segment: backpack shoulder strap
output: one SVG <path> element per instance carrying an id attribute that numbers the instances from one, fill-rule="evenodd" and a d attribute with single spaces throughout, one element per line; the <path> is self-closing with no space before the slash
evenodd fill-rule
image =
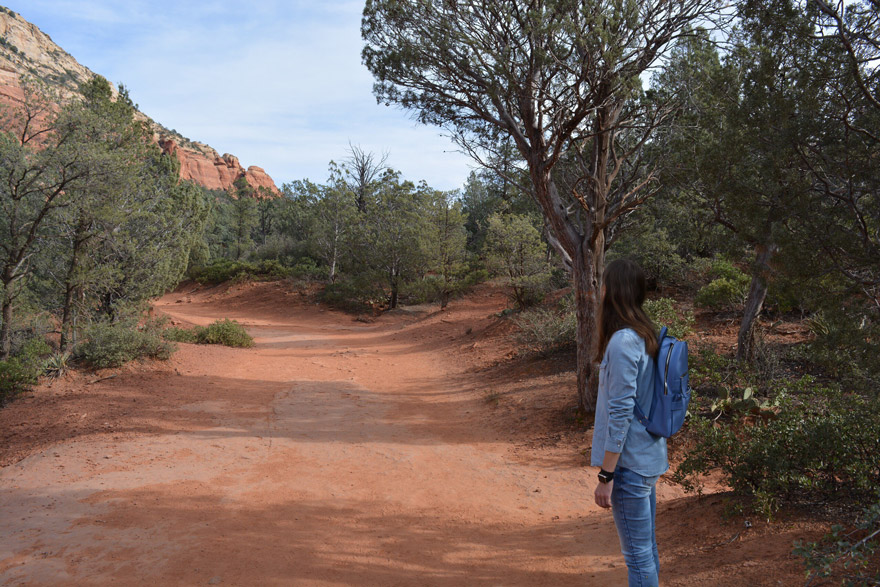
<path id="1" fill-rule="evenodd" d="M 650 423 L 650 418 L 643 411 L 639 405 L 637 399 L 634 403 L 634 416 L 641 424 L 647 428 Z M 662 346 L 662 343 L 668 332 L 668 327 L 663 326 L 658 336 L 658 346 Z M 657 360 L 655 356 L 654 361 L 656 370 Z M 652 410 L 655 402 L 652 399 Z M 652 388 L 652 396 L 654 392 Z M 656 371 L 655 373 L 655 379 L 656 377 Z"/>

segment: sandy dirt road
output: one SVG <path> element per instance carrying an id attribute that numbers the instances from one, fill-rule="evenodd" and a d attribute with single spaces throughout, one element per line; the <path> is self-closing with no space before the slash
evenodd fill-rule
<path id="1" fill-rule="evenodd" d="M 437 349 L 436 340 L 463 335 L 466 324 L 440 316 L 389 316 L 368 324 L 293 298 L 288 306 L 259 300 L 219 303 L 209 296 L 172 294 L 158 301 L 156 309 L 184 323 L 203 324 L 228 316 L 245 323 L 257 342 L 252 350 L 184 345 L 164 372 L 124 374 L 94 387 L 126 391 L 133 404 L 123 432 L 107 421 L 108 432 L 54 445 L 0 470 L 0 582 L 7 585 L 91 584 L 140 585 L 618 585 L 626 578 L 610 516 L 592 504 L 593 475 L 579 464 L 515 458 L 507 441 L 473 415 L 486 407 L 462 363 Z"/>

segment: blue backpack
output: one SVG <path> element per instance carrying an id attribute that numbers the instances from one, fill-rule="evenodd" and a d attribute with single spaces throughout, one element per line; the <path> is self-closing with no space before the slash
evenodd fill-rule
<path id="1" fill-rule="evenodd" d="M 668 438 L 677 432 L 683 424 L 691 396 L 688 375 L 688 351 L 686 342 L 677 339 L 667 333 L 667 327 L 663 327 L 658 337 L 659 349 L 657 356 L 653 392 L 653 400 L 647 417 L 636 402 L 634 412 L 636 419 L 644 425 L 648 432 L 656 436 Z"/>

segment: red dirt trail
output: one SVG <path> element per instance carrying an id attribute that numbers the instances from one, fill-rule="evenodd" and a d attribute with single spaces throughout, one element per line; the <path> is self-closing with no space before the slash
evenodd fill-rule
<path id="1" fill-rule="evenodd" d="M 74 375 L 3 409 L 3 426 L 30 441 L 0 471 L 0 583 L 7 585 L 552 585 L 622 585 L 627 577 L 610 515 L 593 505 L 594 472 L 576 451 L 518 447 L 507 431 L 491 424 L 492 408 L 473 368 L 481 334 L 492 327 L 500 295 L 487 290 L 438 313 L 435 308 L 395 312 L 365 323 L 319 306 L 283 284 L 254 284 L 223 292 L 216 290 L 179 291 L 159 299 L 154 308 L 183 324 L 206 324 L 227 316 L 244 323 L 257 342 L 252 350 L 183 344 L 171 361 L 124 368 L 113 379 Z M 746 545 L 730 569 L 720 563 L 728 554 L 709 543 L 692 544 L 701 531 L 691 528 L 697 515 L 714 524 L 718 516 L 714 509 L 683 509 L 678 488 L 661 482 L 660 498 L 670 512 L 661 525 L 661 554 L 675 568 L 668 585 L 788 584 L 793 572 L 763 574 L 746 563 L 771 546 Z M 785 558 L 792 542 L 788 535 L 768 557 Z M 49 440 L 24 430 L 55 430 Z M 26 416 L 42 400 L 43 416 Z"/>

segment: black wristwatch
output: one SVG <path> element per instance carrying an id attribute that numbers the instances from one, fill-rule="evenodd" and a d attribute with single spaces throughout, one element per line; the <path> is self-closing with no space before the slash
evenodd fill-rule
<path id="1" fill-rule="evenodd" d="M 601 483 L 606 484 L 613 481 L 614 476 L 614 472 L 609 472 L 601 468 L 598 474 L 598 478 Z"/>

